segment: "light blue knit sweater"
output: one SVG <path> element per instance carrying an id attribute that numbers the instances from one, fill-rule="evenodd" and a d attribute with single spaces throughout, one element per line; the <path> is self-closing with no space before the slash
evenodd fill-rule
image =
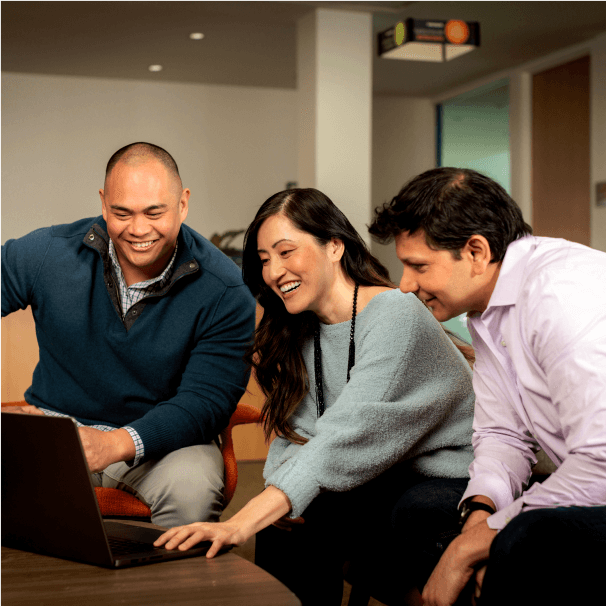
<path id="1" fill-rule="evenodd" d="M 468 477 L 468 469 L 473 457 L 471 442 L 474 399 L 470 367 L 432 315 L 414 295 L 392 290 L 377 294 L 357 316 L 355 331 L 356 359 L 349 383 L 346 382 L 350 328 L 350 321 L 332 325 L 321 325 L 321 339 L 324 395 L 326 412 L 317 420 L 312 338 L 305 344 L 303 352 L 311 388 L 291 420 L 296 433 L 310 440 L 304 445 L 296 445 L 279 436 L 272 442 L 264 470 L 266 485 L 273 485 L 285 492 L 292 504 L 291 517 L 299 517 L 321 491 L 343 492 L 366 483 L 397 462 L 408 460 L 414 470 L 431 477 Z"/>

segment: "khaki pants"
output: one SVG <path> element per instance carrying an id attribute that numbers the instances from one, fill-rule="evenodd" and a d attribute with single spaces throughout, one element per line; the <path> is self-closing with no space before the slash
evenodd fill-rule
<path id="1" fill-rule="evenodd" d="M 95 486 L 121 489 L 132 494 L 149 506 L 152 513 L 152 522 L 165 527 L 172 527 L 202 521 L 218 521 L 223 509 L 224 468 L 222 454 L 215 442 L 207 445 L 199 445 L 183 448 L 168 454 L 161 459 L 148 461 L 131 468 L 124 461 L 110 465 L 101 473 L 93 474 L 92 479 Z"/>

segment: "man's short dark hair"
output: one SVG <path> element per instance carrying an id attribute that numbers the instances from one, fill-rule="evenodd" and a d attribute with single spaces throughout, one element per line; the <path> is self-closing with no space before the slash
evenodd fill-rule
<path id="1" fill-rule="evenodd" d="M 368 230 L 377 241 L 387 243 L 404 231 L 413 234 L 420 229 L 424 231 L 427 243 L 431 248 L 450 250 L 456 259 L 460 258 L 460 252 L 471 236 L 475 234 L 484 236 L 489 243 L 492 255 L 491 262 L 502 262 L 509 243 L 531 233 L 532 229 L 524 220 L 520 208 L 500 185 L 488 177 L 472 170 L 449 167 L 443 167 L 427 171 L 410 180 L 391 201 L 375 209 L 375 217 Z"/>
<path id="2" fill-rule="evenodd" d="M 148 159 L 152 157 L 158 160 L 165 166 L 169 173 L 173 175 L 180 181 L 179 171 L 176 163 L 172 156 L 164 149 L 156 145 L 145 142 L 137 142 L 124 146 L 113 154 L 107 164 L 105 175 L 106 180 L 112 170 L 117 163 L 122 160 L 127 161 L 140 161 Z"/>

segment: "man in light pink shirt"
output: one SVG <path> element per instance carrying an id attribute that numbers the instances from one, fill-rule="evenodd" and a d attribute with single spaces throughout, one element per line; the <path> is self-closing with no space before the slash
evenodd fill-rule
<path id="1" fill-rule="evenodd" d="M 476 355 L 473 383 L 476 399 L 473 442 L 475 458 L 469 470 L 471 478 L 460 505 L 462 532 L 446 549 L 423 591 L 424 604 L 436 606 L 462 603 L 465 588 L 479 597 L 481 606 L 590 603 L 601 586 L 606 564 L 606 254 L 566 240 L 534 237 L 519 208 L 500 185 L 472 170 L 440 167 L 420 175 L 407 184 L 393 200 L 378 210 L 369 232 L 383 243 L 395 237 L 397 255 L 405 267 L 399 289 L 416 294 L 441 322 L 466 312 Z M 542 448 L 558 469 L 546 479 L 528 487 L 535 455 Z"/>

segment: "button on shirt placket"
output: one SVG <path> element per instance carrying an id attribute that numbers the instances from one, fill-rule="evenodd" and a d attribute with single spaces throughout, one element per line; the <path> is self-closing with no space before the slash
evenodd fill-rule
<path id="1" fill-rule="evenodd" d="M 106 283 L 107 287 L 111 294 L 117 296 L 115 297 L 119 299 L 119 293 L 116 285 L 114 280 L 109 279 Z"/>

